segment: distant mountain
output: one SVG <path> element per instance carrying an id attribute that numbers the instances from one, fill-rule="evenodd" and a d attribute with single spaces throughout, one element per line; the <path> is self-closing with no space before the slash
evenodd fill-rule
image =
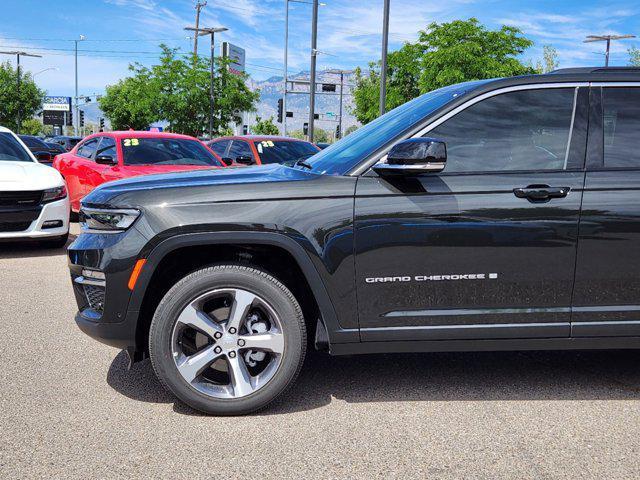
<path id="1" fill-rule="evenodd" d="M 250 78 L 247 84 L 250 89 L 260 91 L 260 99 L 258 103 L 256 112 L 245 113 L 243 123 L 252 126 L 256 121 L 256 117 L 267 118 L 272 117 L 277 126 L 283 131 L 282 124 L 277 123 L 277 113 L 278 99 L 282 98 L 283 76 L 274 76 L 265 80 L 255 81 Z M 315 112 L 320 114 L 320 119 L 315 122 L 316 128 L 321 128 L 330 132 L 334 132 L 338 123 L 340 86 L 336 86 L 336 92 L 316 93 L 316 99 Z M 293 118 L 287 118 L 287 131 L 303 129 L 303 123 L 308 122 L 309 98 L 308 85 L 297 84 L 294 90 L 307 92 L 303 94 L 291 93 L 287 95 L 287 110 L 293 112 Z M 350 113 L 353 104 L 351 94 L 352 86 L 354 82 L 353 75 L 344 75 L 343 114 L 343 132 L 351 125 L 359 125 L 354 116 Z M 97 102 L 84 104 L 80 102 L 80 109 L 84 111 L 85 123 L 92 123 L 97 124 L 103 115 Z M 340 75 L 321 71 L 317 75 L 317 83 L 340 83 Z M 309 71 L 302 71 L 297 74 L 290 76 L 289 81 L 309 81 Z M 237 130 L 239 134 L 243 125 L 238 125 Z M 317 92 L 322 89 L 318 85 Z"/>

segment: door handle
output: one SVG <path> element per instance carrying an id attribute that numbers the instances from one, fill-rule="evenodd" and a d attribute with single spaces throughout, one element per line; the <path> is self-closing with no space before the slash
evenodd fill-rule
<path id="1" fill-rule="evenodd" d="M 519 198 L 524 198 L 532 202 L 536 202 L 540 203 L 547 202 L 554 198 L 563 198 L 567 196 L 571 188 L 569 187 L 551 187 L 547 185 L 530 185 L 524 188 L 515 188 L 513 191 L 515 196 Z"/>

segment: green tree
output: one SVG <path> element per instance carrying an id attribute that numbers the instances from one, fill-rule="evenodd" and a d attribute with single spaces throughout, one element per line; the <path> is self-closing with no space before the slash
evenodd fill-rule
<path id="1" fill-rule="evenodd" d="M 210 104 L 210 61 L 203 58 L 178 56 L 178 50 L 161 45 L 162 52 L 159 63 L 149 68 L 138 64 L 131 65 L 132 76 L 122 80 L 114 86 L 108 87 L 106 95 L 102 97 L 100 105 L 114 128 L 146 128 L 151 122 L 167 120 L 171 131 L 184 133 L 196 136 L 208 131 Z M 230 123 L 241 121 L 240 113 L 244 111 L 254 111 L 260 93 L 250 91 L 245 83 L 246 75 L 239 76 L 228 72 L 226 59 L 216 59 L 217 74 L 214 83 L 215 112 L 214 119 L 214 134 L 225 130 Z"/>
<path id="2" fill-rule="evenodd" d="M 552 71 L 557 69 L 559 65 L 558 54 L 556 49 L 550 45 L 543 45 L 543 57 L 542 61 L 538 61 L 536 68 L 537 73 L 548 73 Z"/>
<path id="3" fill-rule="evenodd" d="M 326 143 L 330 142 L 330 137 L 329 133 L 325 130 L 320 128 L 314 128 L 314 142 L 317 143 Z"/>
<path id="4" fill-rule="evenodd" d="M 12 130 L 17 131 L 17 120 L 19 111 L 22 119 L 28 119 L 32 117 L 41 109 L 43 99 L 45 92 L 38 88 L 30 73 L 21 69 L 20 88 L 18 92 L 17 72 L 8 61 L 0 64 L 0 124 Z"/>
<path id="5" fill-rule="evenodd" d="M 259 117 L 256 117 L 256 124 L 252 126 L 251 130 L 254 134 L 259 135 L 277 135 L 280 133 L 278 128 L 273 122 L 273 116 L 268 119 L 264 120 Z"/>
<path id="6" fill-rule="evenodd" d="M 24 120 L 22 122 L 20 133 L 28 135 L 38 135 L 44 132 L 44 126 L 41 121 L 37 119 L 32 117 Z"/>
<path id="7" fill-rule="evenodd" d="M 399 50 L 388 55 L 386 109 L 390 110 L 423 93 L 456 83 L 473 80 L 520 75 L 535 73 L 535 69 L 522 63 L 517 57 L 533 44 L 531 40 L 524 37 L 519 29 L 503 25 L 499 30 L 489 30 L 479 23 L 478 19 L 472 18 L 468 20 L 458 20 L 447 23 L 431 23 L 420 35 L 417 43 L 407 43 Z M 369 73 L 365 75 L 360 71 L 356 71 L 356 87 L 354 93 L 354 113 L 359 122 L 366 123 L 378 117 L 379 107 L 380 64 L 371 63 Z"/>
<path id="8" fill-rule="evenodd" d="M 345 136 L 346 136 L 356 131 L 359 128 L 355 125 L 352 125 L 346 129 L 344 135 Z"/>
<path id="9" fill-rule="evenodd" d="M 629 56 L 629 61 L 630 65 L 635 66 L 640 66 L 640 51 L 637 47 L 633 47 L 628 50 Z"/>
<path id="10" fill-rule="evenodd" d="M 288 136 L 294 138 L 304 140 L 305 138 L 305 136 L 303 130 L 299 129 L 297 130 L 289 131 L 288 134 Z"/>

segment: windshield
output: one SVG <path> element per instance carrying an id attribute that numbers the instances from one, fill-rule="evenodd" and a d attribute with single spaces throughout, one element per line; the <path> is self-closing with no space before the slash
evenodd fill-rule
<path id="1" fill-rule="evenodd" d="M 313 144 L 301 141 L 280 141 L 264 140 L 262 141 L 255 141 L 254 144 L 260 156 L 261 163 L 265 164 L 280 163 L 278 164 L 292 165 L 298 160 L 308 158 L 320 151 Z"/>
<path id="2" fill-rule="evenodd" d="M 169 138 L 126 138 L 121 141 L 125 165 L 177 165 L 222 166 L 212 153 L 198 141 L 194 140 Z"/>
<path id="3" fill-rule="evenodd" d="M 0 161 L 9 161 L 32 162 L 34 161 L 25 149 L 13 136 L 13 135 L 7 132 L 0 132 Z"/>
<path id="4" fill-rule="evenodd" d="M 477 81 L 458 84 L 432 91 L 408 102 L 394 109 L 345 137 L 338 142 L 321 151 L 306 161 L 306 165 L 310 166 L 314 172 L 333 175 L 342 175 L 347 173 L 368 156 L 411 129 L 426 118 L 430 114 L 462 94 L 487 81 Z"/>

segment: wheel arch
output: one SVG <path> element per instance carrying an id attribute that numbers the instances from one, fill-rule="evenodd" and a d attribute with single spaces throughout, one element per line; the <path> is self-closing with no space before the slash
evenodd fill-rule
<path id="1" fill-rule="evenodd" d="M 165 259 L 185 249 L 209 246 L 219 250 L 220 258 L 228 261 L 229 255 L 225 256 L 226 249 L 249 247 L 268 247 L 280 249 L 291 257 L 304 278 L 318 310 L 317 327 L 322 340 L 325 336 L 329 347 L 334 343 L 359 341 L 359 332 L 353 329 L 342 329 L 339 324 L 335 308 L 322 280 L 320 274 L 302 245 L 287 235 L 271 232 L 200 232 L 175 235 L 159 243 L 145 256 L 146 261 L 131 296 L 128 311 L 138 315 L 137 338 L 138 348 L 145 348 L 144 341 L 150 320 L 146 302 L 153 303 L 150 299 L 154 292 L 148 288 L 154 281 L 154 276 Z M 212 264 L 205 257 L 200 265 Z M 309 336 L 313 337 L 314 331 L 309 331 Z"/>

